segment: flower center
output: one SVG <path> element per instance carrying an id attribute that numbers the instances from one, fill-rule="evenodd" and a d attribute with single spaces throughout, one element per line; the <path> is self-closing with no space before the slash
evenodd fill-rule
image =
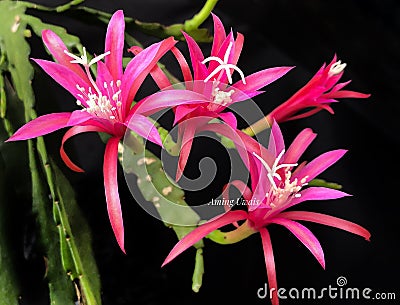
<path id="1" fill-rule="evenodd" d="M 219 80 L 222 76 L 224 70 L 226 74 L 228 79 L 229 84 L 232 84 L 232 72 L 236 71 L 240 74 L 243 84 L 247 84 L 245 79 L 244 74 L 236 65 L 228 63 L 229 57 L 233 44 L 231 41 L 224 55 L 224 59 L 222 60 L 221 58 L 214 56 L 209 57 L 203 60 L 202 63 L 204 64 L 210 61 L 215 61 L 219 63 L 219 66 L 212 71 L 204 81 L 205 82 L 209 81 L 209 80 L 219 72 L 221 72 L 220 73 L 217 80 Z"/>
<path id="2" fill-rule="evenodd" d="M 289 168 L 299 165 L 297 163 L 289 164 L 279 164 L 280 159 L 281 159 L 285 152 L 284 148 L 276 159 L 271 167 L 267 163 L 267 162 L 254 152 L 253 153 L 254 156 L 261 161 L 262 164 L 268 172 L 267 177 L 271 184 L 271 188 L 265 195 L 266 200 L 266 204 L 274 208 L 286 202 L 291 196 L 298 197 L 302 195 L 298 193 L 303 186 L 307 185 L 307 176 L 298 181 L 296 177 L 292 182 L 291 179 L 292 173 Z M 284 178 L 283 180 L 281 174 L 276 173 L 280 170 L 283 170 L 284 174 Z M 275 181 L 276 178 L 278 182 Z"/>
<path id="3" fill-rule="evenodd" d="M 88 88 L 88 92 L 82 87 L 77 84 L 76 88 L 82 93 L 77 96 L 82 100 L 77 100 L 76 105 L 83 107 L 82 111 L 86 111 L 91 114 L 100 118 L 115 121 L 122 121 L 121 108 L 122 103 L 121 100 L 121 92 L 120 88 L 121 84 L 121 80 L 113 81 L 109 83 L 103 82 L 103 90 L 99 89 L 89 70 L 90 66 L 101 60 L 106 56 L 110 54 L 110 50 L 96 57 L 89 61 L 87 55 L 85 46 L 83 49 L 83 55 L 79 57 L 65 50 L 64 53 L 72 58 L 71 63 L 75 63 L 83 65 L 87 76 L 92 86 Z"/>
<path id="4" fill-rule="evenodd" d="M 90 86 L 88 92 L 85 91 L 85 88 L 76 85 L 77 89 L 82 93 L 78 95 L 82 101 L 77 100 L 77 105 L 83 107 L 82 111 L 86 111 L 91 114 L 104 119 L 121 121 L 121 90 L 119 90 L 121 84 L 121 80 L 117 80 L 115 86 L 113 80 L 108 84 L 104 81 L 103 87 L 107 93 L 107 95 L 103 95 L 100 91 L 100 94 L 93 92 Z M 118 90 L 114 90 L 116 86 Z M 84 104 L 88 106 L 84 106 Z"/>
<path id="5" fill-rule="evenodd" d="M 347 65 L 346 63 L 341 63 L 341 61 L 340 60 L 332 64 L 332 65 L 329 71 L 329 75 L 332 76 L 336 75 L 340 73 L 344 70 Z"/>

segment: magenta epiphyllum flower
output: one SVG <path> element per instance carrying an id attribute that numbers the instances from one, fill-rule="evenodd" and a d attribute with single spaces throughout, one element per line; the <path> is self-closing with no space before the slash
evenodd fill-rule
<path id="1" fill-rule="evenodd" d="M 322 187 L 306 187 L 307 183 L 333 164 L 345 154 L 346 150 L 337 150 L 326 152 L 308 163 L 297 164 L 300 157 L 316 136 L 310 129 L 304 129 L 295 139 L 286 152 L 281 132 L 278 126 L 275 122 L 272 128 L 268 152 L 249 152 L 249 156 L 253 155 L 254 161 L 246 164 L 251 164 L 250 172 L 252 183 L 251 189 L 244 183 L 240 181 L 234 181 L 230 184 L 241 190 L 243 198 L 247 203 L 247 211 L 239 210 L 232 210 L 207 222 L 191 232 L 178 242 L 164 261 L 163 266 L 168 263 L 185 250 L 215 230 L 229 224 L 233 224 L 237 226 L 236 230 L 226 233 L 224 243 L 230 243 L 237 242 L 258 231 L 261 236 L 269 285 L 270 289 L 275 288 L 275 292 L 272 297 L 272 304 L 277 305 L 279 301 L 276 294 L 277 286 L 274 256 L 268 226 L 274 224 L 280 225 L 286 228 L 296 236 L 308 249 L 314 256 L 324 269 L 325 267 L 324 254 L 321 245 L 313 233 L 297 221 L 308 221 L 338 228 L 362 236 L 368 241 L 371 235 L 366 229 L 354 223 L 335 217 L 319 213 L 304 211 L 284 211 L 306 200 L 324 200 L 341 198 L 349 195 L 341 191 Z M 216 127 L 209 127 L 209 130 L 217 130 L 227 135 L 226 128 Z M 244 221 L 241 226 L 236 225 L 238 221 Z M 265 155 L 268 160 L 264 159 L 259 153 Z M 244 139 L 243 133 L 239 138 Z M 247 136 L 251 142 L 251 137 Z"/>
<path id="2" fill-rule="evenodd" d="M 201 125 L 200 118 L 204 118 L 204 124 L 208 123 L 211 118 L 219 118 L 235 129 L 237 124 L 234 114 L 230 112 L 222 112 L 232 104 L 249 99 L 263 92 L 259 90 L 286 74 L 293 67 L 278 67 L 262 70 L 246 77 L 237 64 L 243 46 L 244 36 L 238 32 L 236 39 L 231 31 L 227 36 L 220 18 L 213 14 L 214 28 L 214 37 L 210 56 L 205 58 L 199 46 L 192 37 L 184 33 L 190 54 L 193 75 L 185 59 L 177 48 L 173 48 L 172 51 L 181 67 L 186 89 L 202 95 L 207 102 L 203 102 L 187 104 L 183 103 L 174 108 L 175 116 L 175 123 L 179 123 L 179 140 L 182 144 L 178 164 L 176 179 L 179 180 L 182 175 L 191 149 L 193 138 L 197 129 Z M 171 84 L 159 68 L 155 67 L 152 72 L 153 77 L 161 89 L 170 89 Z M 234 83 L 231 75 L 236 72 L 240 76 L 240 80 Z M 129 49 L 136 54 L 141 50 L 136 47 Z M 196 118 L 196 124 L 190 122 L 190 118 Z"/>
<path id="3" fill-rule="evenodd" d="M 63 137 L 60 150 L 61 156 L 68 167 L 75 171 L 82 172 L 84 171 L 74 164 L 65 153 L 63 145 L 71 137 L 84 132 L 102 132 L 112 135 L 106 145 L 104 157 L 104 183 L 107 206 L 110 221 L 119 246 L 124 252 L 124 232 L 117 180 L 117 167 L 118 145 L 128 127 L 139 135 L 161 146 L 161 139 L 155 127 L 142 113 L 151 114 L 166 107 L 174 106 L 190 99 L 196 99 L 197 95 L 179 90 L 179 94 L 174 90 L 158 93 L 146 98 L 144 102 L 139 101 L 140 107 L 130 107 L 141 84 L 162 56 L 175 45 L 176 41 L 172 37 L 150 46 L 132 59 L 123 72 L 122 60 L 124 44 L 124 15 L 122 11 L 117 11 L 110 20 L 107 31 L 105 45 L 105 52 L 89 61 L 84 48 L 83 55 L 79 57 L 69 52 L 62 40 L 53 32 L 45 29 L 42 34 L 44 43 L 57 62 L 52 62 L 39 59 L 33 59 L 47 73 L 74 96 L 77 104 L 83 109 L 71 112 L 54 113 L 41 116 L 21 127 L 8 141 L 26 140 L 47 134 L 65 127 L 71 127 Z M 97 63 L 97 79 L 93 80 L 89 67 Z"/>
<path id="4" fill-rule="evenodd" d="M 368 98 L 371 94 L 365 94 L 353 91 L 345 90 L 341 90 L 352 81 L 338 83 L 342 76 L 343 75 L 346 64 L 340 61 L 337 61 L 336 54 L 330 64 L 325 67 L 325 63 L 316 74 L 312 78 L 309 82 L 285 102 L 272 111 L 267 117 L 268 122 L 278 121 L 278 123 L 286 121 L 308 117 L 324 109 L 333 114 L 334 112 L 330 105 L 331 103 L 338 102 L 337 99 L 342 98 Z"/>

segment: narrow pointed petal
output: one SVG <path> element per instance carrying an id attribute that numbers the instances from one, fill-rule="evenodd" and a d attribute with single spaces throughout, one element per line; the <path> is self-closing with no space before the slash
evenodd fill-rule
<path id="1" fill-rule="evenodd" d="M 63 51 L 69 51 L 59 36 L 50 30 L 42 30 L 42 37 L 43 41 L 47 48 L 58 63 L 64 66 L 69 69 L 75 73 L 89 84 L 89 81 L 85 73 L 81 67 L 77 64 L 70 63 L 73 59 Z"/>
<path id="2" fill-rule="evenodd" d="M 348 150 L 339 149 L 324 153 L 319 156 L 306 165 L 292 177 L 301 179 L 307 176 L 306 183 L 313 179 L 328 168 L 339 160 Z"/>
<path id="3" fill-rule="evenodd" d="M 92 126 L 96 126 L 105 130 L 106 130 L 107 133 L 112 134 L 114 129 L 113 127 L 113 123 L 110 121 L 106 119 L 101 118 L 94 116 L 86 111 L 78 110 L 76 110 L 72 112 L 72 113 L 69 120 L 68 121 L 67 126 L 87 126 L 91 125 Z"/>
<path id="4" fill-rule="evenodd" d="M 153 79 L 157 85 L 161 90 L 172 86 L 172 85 L 168 78 L 158 65 L 155 65 L 151 71 L 150 70 L 150 74 Z M 127 50 L 131 52 L 136 55 L 143 51 L 143 48 L 142 48 L 138 46 L 134 46 Z"/>
<path id="5" fill-rule="evenodd" d="M 281 225 L 285 227 L 297 237 L 309 250 L 325 270 L 325 265 L 324 254 L 321 246 L 318 240 L 315 236 L 309 229 L 302 225 L 294 221 L 288 219 L 282 218 L 275 218 L 270 221 L 273 223 Z"/>
<path id="6" fill-rule="evenodd" d="M 85 106 L 87 106 L 82 99 L 83 98 L 78 97 L 83 93 L 77 89 L 77 85 L 84 88 L 87 93 L 88 89 L 88 85 L 82 78 L 72 71 L 66 67 L 62 65 L 52 62 L 44 60 L 37 59 L 33 59 L 42 69 L 58 83 L 72 94 L 76 99 L 81 101 Z"/>
<path id="7" fill-rule="evenodd" d="M 211 56 L 217 56 L 219 50 L 223 42 L 226 38 L 226 34 L 224 26 L 222 22 L 219 17 L 212 13 L 212 15 L 214 26 L 213 43 L 212 45 Z"/>
<path id="8" fill-rule="evenodd" d="M 297 163 L 299 159 L 315 138 L 317 135 L 309 128 L 305 128 L 307 129 L 302 130 L 298 135 L 293 141 L 286 152 L 284 156 L 284 162 L 287 163 Z"/>
<path id="9" fill-rule="evenodd" d="M 189 83 L 193 81 L 192 74 L 188 64 L 185 58 L 178 48 L 174 47 L 171 50 L 178 62 L 179 66 L 180 66 L 184 81 L 186 84 L 187 87 Z"/>
<path id="10" fill-rule="evenodd" d="M 275 263 L 272 245 L 270 236 L 269 232 L 266 228 L 262 228 L 259 230 L 262 240 L 263 250 L 267 273 L 268 281 L 268 287 L 269 291 L 274 288 L 272 299 L 271 298 L 272 305 L 279 305 L 279 299 L 277 293 L 278 289 L 276 276 L 276 272 Z M 268 295 L 269 297 L 269 292 Z"/>
<path id="11" fill-rule="evenodd" d="M 204 59 L 204 56 L 200 48 L 193 38 L 184 32 L 182 32 L 186 40 L 189 50 L 189 52 L 193 69 L 194 80 L 204 80 L 208 75 L 208 71 L 205 65 L 201 63 Z"/>
<path id="12" fill-rule="evenodd" d="M 290 71 L 294 67 L 275 67 L 273 68 L 265 69 L 245 77 L 246 83 L 245 85 L 241 80 L 235 83 L 233 87 L 242 91 L 246 93 L 258 90 L 268 85 L 276 80 L 280 78 Z"/>
<path id="13" fill-rule="evenodd" d="M 24 140 L 30 139 L 45 135 L 57 130 L 67 127 L 67 123 L 71 115 L 71 112 L 65 112 L 63 113 L 54 113 L 41 116 L 29 122 L 24 125 L 13 134 L 6 142 Z"/>
<path id="14" fill-rule="evenodd" d="M 137 114 L 135 114 L 130 120 L 128 124 L 126 124 L 127 127 L 145 139 L 146 139 L 152 142 L 161 146 L 162 146 L 162 142 L 159 134 L 156 127 L 147 117 Z"/>
<path id="15" fill-rule="evenodd" d="M 176 181 L 180 180 L 182 176 L 188 160 L 192 145 L 194 137 L 196 130 L 197 124 L 183 122 L 183 123 L 180 124 L 184 124 L 183 129 L 183 133 L 181 143 L 182 143 L 179 156 L 177 169 L 176 176 Z"/>
<path id="16" fill-rule="evenodd" d="M 272 126 L 270 135 L 269 140 L 268 150 L 270 150 L 276 156 L 278 156 L 285 148 L 285 146 L 283 136 L 279 126 L 276 121 L 274 121 Z"/>
<path id="17" fill-rule="evenodd" d="M 110 222 L 115 236 L 119 246 L 125 254 L 124 243 L 124 230 L 122 214 L 119 195 L 118 191 L 117 170 L 118 144 L 120 139 L 113 137 L 107 141 L 104 157 L 103 171 L 104 177 L 104 184 L 107 206 L 108 213 Z"/>
<path id="18" fill-rule="evenodd" d="M 183 252 L 200 240 L 215 230 L 232 223 L 238 221 L 246 219 L 247 213 L 243 211 L 231 211 L 221 216 L 218 216 L 208 221 L 207 223 L 203 224 L 188 234 L 177 243 L 171 251 L 163 262 L 162 267 L 170 262 Z"/>
<path id="19" fill-rule="evenodd" d="M 134 98 L 140 86 L 143 82 L 146 77 L 149 73 L 154 67 L 163 55 L 175 45 L 176 41 L 171 37 L 157 43 L 156 43 L 148 47 L 141 52 L 130 61 L 125 70 L 125 72 L 122 78 L 122 83 L 121 87 L 122 95 L 122 103 L 123 113 L 127 113 Z"/>
<path id="20" fill-rule="evenodd" d="M 122 62 L 124 43 L 124 36 L 125 26 L 124 15 L 122 10 L 118 10 L 112 16 L 108 25 L 105 43 L 105 52 L 110 51 L 109 55 L 105 57 L 104 61 L 108 69 L 111 73 L 115 81 L 117 80 L 121 80 L 123 72 L 122 69 Z"/>
<path id="21" fill-rule="evenodd" d="M 360 236 L 369 241 L 371 236 L 370 232 L 361 226 L 352 222 L 339 218 L 332 216 L 319 213 L 304 211 L 291 211 L 285 212 L 280 214 L 280 217 L 290 219 L 292 220 L 307 221 L 333 227 L 355 234 Z"/>
<path id="22" fill-rule="evenodd" d="M 234 53 L 232 61 L 233 64 L 236 65 L 239 59 L 240 55 L 241 54 L 244 42 L 244 37 L 241 33 L 237 33 L 237 37 L 234 44 Z"/>
<path id="23" fill-rule="evenodd" d="M 300 203 L 311 200 L 329 200 L 342 198 L 347 196 L 351 196 L 351 195 L 341 191 L 324 187 L 308 187 L 300 192 L 301 197 L 294 197 L 283 206 L 275 210 L 273 214 L 277 214 L 282 211 L 287 209 Z"/>
<path id="24" fill-rule="evenodd" d="M 96 126 L 75 126 L 71 128 L 64 134 L 60 148 L 60 155 L 65 164 L 72 170 L 78 172 L 84 172 L 84 170 L 75 164 L 69 157 L 66 153 L 64 149 L 64 145 L 66 141 L 72 137 L 81 133 L 90 132 L 105 132 L 105 130 Z"/>
<path id="25" fill-rule="evenodd" d="M 155 113 L 163 109 L 176 106 L 187 104 L 191 104 L 208 103 L 208 99 L 203 95 L 189 90 L 166 90 L 151 95 L 144 99 L 139 102 L 133 107 L 131 112 L 136 113 L 142 114 L 147 116 Z"/>
<path id="26" fill-rule="evenodd" d="M 341 91 L 332 92 L 325 95 L 330 96 L 328 97 L 332 99 L 343 98 L 367 98 L 371 96 L 370 94 L 366 94 L 353 91 L 345 90 L 341 90 L 343 91 Z"/>

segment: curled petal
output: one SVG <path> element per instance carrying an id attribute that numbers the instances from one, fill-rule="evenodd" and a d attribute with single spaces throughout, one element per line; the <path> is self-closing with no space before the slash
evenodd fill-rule
<path id="1" fill-rule="evenodd" d="M 199 122 L 199 120 L 196 120 L 196 124 L 193 124 L 193 122 L 184 122 L 179 124 L 181 124 L 180 128 L 182 128 L 183 132 L 181 143 L 182 143 L 180 151 L 177 170 L 176 177 L 176 181 L 180 180 L 182 176 L 188 160 L 192 145 L 194 137 L 196 131 L 197 123 L 205 123 L 206 121 Z"/>
<path id="2" fill-rule="evenodd" d="M 117 162 L 119 138 L 113 137 L 108 140 L 104 156 L 103 172 L 104 176 L 104 184 L 107 206 L 108 213 L 110 222 L 115 236 L 119 246 L 125 254 L 124 243 L 124 230 L 121 206 L 120 203 L 120 199 L 118 191 L 117 170 Z"/>
<path id="3" fill-rule="evenodd" d="M 177 243 L 168 255 L 164 261 L 162 267 L 170 262 L 183 252 L 200 240 L 215 230 L 232 223 L 238 221 L 246 219 L 247 213 L 243 211 L 237 211 L 230 211 L 226 213 L 221 216 L 218 216 L 208 221 L 207 223 L 203 224 L 188 234 Z"/>
<path id="4" fill-rule="evenodd" d="M 64 134 L 62 141 L 60 149 L 60 155 L 65 164 L 72 170 L 78 172 L 83 172 L 85 171 L 73 163 L 69 157 L 66 153 L 64 149 L 64 145 L 67 140 L 76 135 L 81 133 L 90 132 L 106 132 L 105 130 L 96 126 L 75 126 L 71 128 Z"/>
<path id="5" fill-rule="evenodd" d="M 304 226 L 294 221 L 288 219 L 282 218 L 274 218 L 269 222 L 281 225 L 285 227 L 297 237 L 310 251 L 325 270 L 325 265 L 324 254 L 321 246 L 318 240 L 310 230 Z"/>
<path id="6" fill-rule="evenodd" d="M 68 126 L 67 123 L 71 115 L 71 112 L 65 112 L 63 113 L 54 113 L 41 116 L 29 122 L 24 125 L 13 134 L 6 142 L 12 141 L 25 140 L 34 138 L 45 135 Z"/>

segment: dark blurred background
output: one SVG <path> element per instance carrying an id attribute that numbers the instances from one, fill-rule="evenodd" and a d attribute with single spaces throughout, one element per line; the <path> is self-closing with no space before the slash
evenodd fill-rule
<path id="1" fill-rule="evenodd" d="M 399 283 L 398 219 L 399 211 L 397 164 L 396 159 L 400 154 L 398 119 L 400 107 L 397 92 L 400 81 L 398 71 L 400 67 L 400 2 L 392 0 L 346 0 L 326 1 L 250 0 L 244 1 L 220 0 L 214 11 L 224 22 L 226 28 L 243 33 L 245 37 L 245 44 L 239 63 L 246 75 L 262 68 L 285 65 L 295 65 L 296 69 L 267 88 L 267 92 L 254 100 L 266 114 L 293 94 L 319 69 L 323 62 L 329 62 L 335 53 L 347 64 L 343 80 L 353 80 L 348 89 L 373 94 L 368 100 L 344 100 L 334 106 L 335 116 L 322 112 L 310 118 L 283 124 L 282 128 L 288 142 L 305 127 L 312 127 L 319 135 L 303 158 L 310 159 L 325 151 L 338 148 L 350 149 L 345 157 L 321 177 L 341 184 L 353 197 L 334 201 L 307 203 L 302 208 L 326 213 L 356 222 L 368 228 L 373 233 L 370 244 L 357 236 L 335 229 L 313 224 L 306 224 L 320 240 L 326 256 L 326 271 L 322 269 L 306 248 L 289 232 L 279 227 L 270 227 L 275 254 L 278 285 L 285 288 L 323 287 L 336 286 L 336 279 L 340 276 L 347 277 L 347 287 L 370 288 L 375 292 L 395 292 L 400 298 Z M 120 189 L 126 232 L 127 256 L 121 253 L 115 241 L 108 221 L 103 188 L 102 167 L 103 145 L 96 135 L 82 135 L 80 139 L 71 141 L 76 152 L 72 157 L 87 170 L 85 174 L 75 174 L 62 167 L 71 180 L 77 192 L 78 200 L 92 228 L 95 253 L 101 276 L 104 305 L 151 304 L 200 304 L 221 302 L 229 304 L 268 304 L 267 300 L 258 300 L 256 292 L 267 280 L 260 237 L 256 235 L 240 243 L 229 246 L 220 246 L 206 241 L 204 282 L 199 294 L 190 291 L 195 252 L 192 248 L 161 270 L 160 265 L 177 240 L 173 231 L 165 228 L 162 223 L 146 214 L 134 201 L 127 189 L 121 169 Z M 113 13 L 116 9 L 124 9 L 125 15 L 149 22 L 153 21 L 169 24 L 182 22 L 189 18 L 201 8 L 203 1 L 184 0 L 110 1 L 86 1 L 86 5 Z M 53 109 L 58 111 L 75 109 L 73 98 L 42 72 L 35 79 L 34 84 L 37 96 L 39 113 Z M 43 14 L 47 21 L 66 26 L 70 32 L 79 36 L 88 50 L 99 53 L 103 51 L 105 27 L 63 17 L 52 18 Z M 42 304 L 44 297 L 42 279 L 32 275 L 35 268 L 33 261 L 26 269 L 27 287 L 26 300 L 32 304 Z M 325 298 L 321 301 L 282 300 L 282 304 L 397 304 L 398 301 L 360 300 L 332 300 Z M 46 141 L 57 157 L 62 132 L 47 136 Z M 41 42 L 33 39 L 32 56 L 40 58 L 48 57 Z M 188 201 L 210 201 L 209 194 L 190 194 Z M 193 157 L 213 155 L 195 143 Z M 147 45 L 156 40 L 139 33 L 131 33 Z M 64 1 L 34 1 L 49 5 L 58 5 Z M 195 162 L 190 162 L 188 171 L 197 171 Z M 212 29 L 212 21 L 207 19 L 205 26 Z"/>

